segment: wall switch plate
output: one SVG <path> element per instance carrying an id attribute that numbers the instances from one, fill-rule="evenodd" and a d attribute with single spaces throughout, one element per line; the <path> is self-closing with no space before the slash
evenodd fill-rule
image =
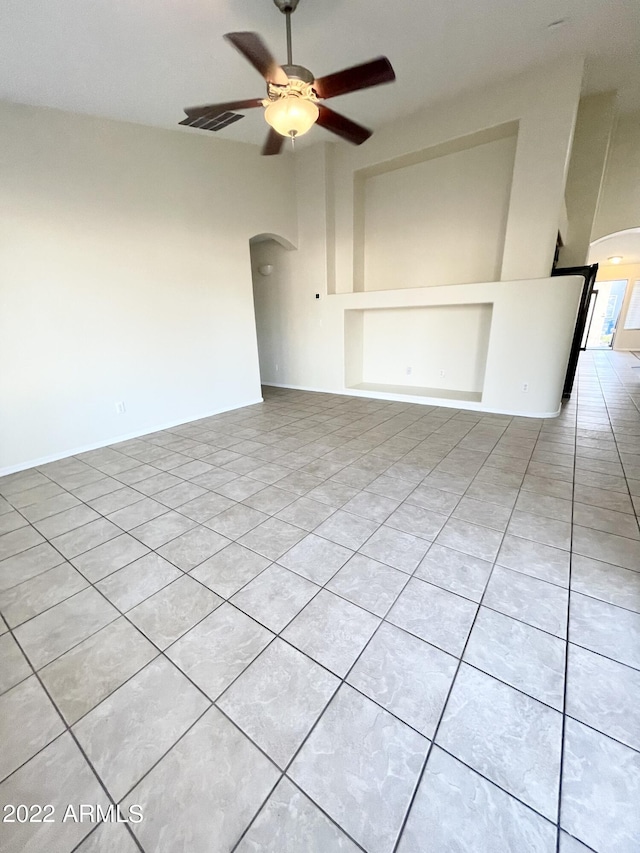
<path id="1" fill-rule="evenodd" d="M 116 412 L 121 415 L 125 413 L 126 409 L 124 401 L 118 401 L 120 402 L 116 402 Z"/>
<path id="2" fill-rule="evenodd" d="M 412 368 L 411 366 L 407 366 L 406 371 L 406 375 L 411 375 L 412 373 Z"/>

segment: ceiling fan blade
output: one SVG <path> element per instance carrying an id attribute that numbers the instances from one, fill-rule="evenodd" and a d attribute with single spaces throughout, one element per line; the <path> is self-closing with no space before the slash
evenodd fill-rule
<path id="1" fill-rule="evenodd" d="M 190 126 L 193 120 L 200 119 L 204 117 L 211 118 L 224 112 L 248 109 L 262 106 L 262 99 L 248 99 L 217 104 L 212 104 L 185 108 L 184 111 L 189 120 L 183 120 L 180 124 Z"/>
<path id="2" fill-rule="evenodd" d="M 315 80 L 313 87 L 320 98 L 326 99 L 386 83 L 393 82 L 395 78 L 395 73 L 387 57 L 380 57 L 370 61 L 326 76 Z"/>
<path id="3" fill-rule="evenodd" d="M 280 153 L 285 137 L 280 134 L 271 127 L 261 152 L 262 155 L 276 155 Z"/>
<path id="4" fill-rule="evenodd" d="M 234 46 L 258 71 L 266 81 L 280 85 L 287 85 L 288 77 L 282 68 L 276 61 L 267 47 L 257 33 L 249 32 L 226 33 L 224 38 Z"/>
<path id="5" fill-rule="evenodd" d="M 316 123 L 322 127 L 334 133 L 357 146 L 364 142 L 372 135 L 372 131 L 335 112 L 322 104 L 318 104 L 319 116 Z"/>

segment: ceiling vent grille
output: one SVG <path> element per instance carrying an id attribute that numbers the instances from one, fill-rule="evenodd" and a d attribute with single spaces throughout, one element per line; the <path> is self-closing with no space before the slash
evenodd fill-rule
<path id="1" fill-rule="evenodd" d="M 187 118 L 179 124 L 216 132 L 225 128 L 244 117 L 242 114 L 227 111 L 214 116 L 205 116 L 197 118 Z"/>

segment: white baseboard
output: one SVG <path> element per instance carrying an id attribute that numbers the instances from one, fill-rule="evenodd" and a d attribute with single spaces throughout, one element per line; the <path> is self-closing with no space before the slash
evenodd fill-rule
<path id="1" fill-rule="evenodd" d="M 554 418 L 560 414 L 561 406 L 554 412 L 525 412 L 492 408 L 479 403 L 406 395 L 345 388 L 341 390 L 334 390 L 317 388 L 280 383 L 268 382 L 262 382 L 262 386 L 330 394 L 341 396 L 351 396 L 372 399 L 379 399 L 393 402 L 412 403 L 437 407 L 452 408 L 489 414 L 498 414 L 513 417 L 525 417 L 537 419 Z"/>
<path id="2" fill-rule="evenodd" d="M 160 431 L 190 423 L 209 417 L 257 404 L 263 402 L 264 398 L 260 397 L 228 408 L 219 409 L 185 419 L 180 419 L 158 425 L 152 425 L 136 431 L 112 437 L 107 440 L 103 440 L 42 457 L 8 466 L 0 469 L 0 477 L 77 455 L 89 451 L 98 449 Z"/>

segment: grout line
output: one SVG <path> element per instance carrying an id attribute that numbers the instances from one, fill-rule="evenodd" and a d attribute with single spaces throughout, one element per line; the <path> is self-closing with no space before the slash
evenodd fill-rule
<path id="1" fill-rule="evenodd" d="M 376 457 L 379 458 L 383 461 L 388 462 L 387 468 L 383 470 L 380 474 L 377 475 L 376 479 L 380 476 L 384 476 L 389 469 L 389 468 L 393 468 L 394 466 L 402 463 L 406 456 L 410 455 L 416 451 L 416 449 L 426 442 L 428 441 L 429 437 L 430 437 L 439 432 L 442 428 L 442 424 L 435 429 L 434 429 L 430 432 L 429 432 L 422 438 L 417 441 L 410 450 L 406 450 L 408 451 L 402 456 L 393 459 L 389 459 L 386 457 Z M 482 423 L 482 417 L 479 417 L 474 419 L 470 417 L 469 421 L 474 421 L 467 429 L 457 440 L 456 444 L 452 447 L 446 452 L 444 457 L 434 466 L 436 467 L 431 468 L 431 472 L 437 470 L 440 464 L 453 450 L 458 449 L 464 449 L 466 450 L 468 448 L 459 448 L 459 446 L 460 442 L 465 440 L 465 438 L 470 435 L 469 434 L 473 432 L 474 429 Z M 380 446 L 380 444 L 384 444 L 389 440 L 393 441 L 393 438 L 398 436 L 402 434 L 403 433 L 405 429 L 409 429 L 411 427 L 403 427 L 405 428 L 401 429 L 399 433 L 398 432 L 389 434 L 389 435 L 382 440 L 379 444 L 375 445 L 371 448 L 364 450 L 359 451 L 360 453 L 360 457 L 358 458 L 362 458 L 373 451 L 375 448 Z M 379 628 L 382 623 L 382 621 L 386 621 L 386 615 L 375 630 L 368 642 L 365 645 L 347 673 L 341 680 L 341 684 L 342 684 L 346 683 L 346 679 L 347 679 L 351 671 L 358 661 L 373 638 L 379 629 Z M 320 455 L 315 458 L 320 459 L 324 456 L 330 455 L 332 453 L 340 447 L 345 447 L 347 450 L 346 445 L 350 444 L 354 439 L 349 439 L 347 438 L 342 444 L 338 445 L 337 446 L 327 450 L 325 453 Z M 492 467 L 489 463 L 490 458 L 497 448 L 496 449 L 496 445 L 499 443 L 500 439 L 498 439 L 493 446 L 493 448 L 489 451 L 482 451 L 485 455 L 485 462 L 484 462 L 482 467 L 484 468 L 485 466 Z M 409 502 L 411 496 L 415 490 L 417 488 L 426 481 L 426 477 L 417 484 L 410 484 L 414 486 L 412 490 L 409 494 L 402 502 L 401 500 L 400 506 L 402 506 L 405 502 Z M 417 423 L 424 420 L 429 417 L 429 416 L 432 412 L 433 411 L 437 411 L 437 409 L 432 409 L 425 415 L 418 417 L 413 420 L 413 423 Z M 536 442 L 542 440 L 543 440 L 542 434 L 544 429 L 544 420 L 541 424 L 539 429 L 538 429 Z M 509 425 L 502 428 L 501 437 L 508 431 L 509 427 L 513 425 L 515 421 L 517 424 L 517 419 L 509 419 Z M 403 588 L 404 589 L 410 580 L 414 577 L 418 567 L 415 568 L 412 574 L 405 573 L 403 574 L 407 574 L 407 580 Z M 446 423 L 451 420 L 455 420 L 456 416 L 460 413 L 456 410 L 452 411 L 454 412 L 443 422 Z M 466 491 L 465 489 L 465 494 L 474 482 L 476 482 L 476 478 L 480 472 L 481 471 L 478 471 L 471 481 L 467 487 Z M 307 607 L 310 602 L 307 602 L 300 612 L 298 612 L 287 624 L 287 625 L 291 623 L 297 616 L 303 610 Z M 336 475 L 334 474 L 340 472 L 335 472 L 335 473 L 329 476 L 330 477 L 325 477 L 323 481 L 325 483 L 330 482 L 332 481 L 332 477 Z M 398 599 L 401 593 L 401 592 L 395 596 L 394 601 L 387 611 L 387 616 L 390 610 Z M 392 415 L 392 417 L 387 419 L 389 421 L 393 421 L 398 417 L 402 418 L 402 413 L 398 413 L 397 415 Z M 277 459 L 275 459 L 271 461 L 270 460 L 264 461 L 262 462 L 267 465 L 270 464 L 278 464 Z M 302 497 L 307 497 L 308 493 L 303 494 L 305 495 L 300 495 L 296 494 L 293 502 L 297 501 L 298 500 Z M 292 469 L 291 472 L 292 474 L 297 473 L 305 473 L 299 468 L 295 469 Z M 477 617 L 477 613 L 479 612 L 479 608 L 482 603 L 482 598 L 480 603 L 476 602 L 473 602 L 477 605 L 476 614 L 476 619 Z M 354 464 L 354 462 L 347 462 L 340 470 L 344 470 L 345 467 L 349 467 L 352 464 Z M 272 563 L 263 570 L 258 574 L 261 574 L 268 569 L 272 565 L 276 563 L 278 561 L 273 561 Z M 304 536 L 307 536 L 315 530 L 315 527 L 312 531 L 304 530 L 303 531 Z M 411 464 L 415 465 L 419 467 L 420 466 L 420 462 L 416 460 L 417 461 L 412 461 L 412 463 L 403 463 L 406 464 Z M 378 526 L 375 531 L 371 534 L 373 536 L 380 528 L 380 526 L 386 522 L 382 521 L 384 522 L 378 524 Z M 424 541 L 429 543 L 428 546 L 428 550 L 430 550 L 431 546 L 435 543 L 433 542 L 428 540 L 424 540 Z M 129 487 L 129 488 L 133 488 L 135 491 L 135 486 L 131 486 L 128 484 L 122 484 L 122 488 Z M 338 510 L 339 509 L 333 508 L 332 507 L 333 511 L 332 513 L 329 517 L 329 518 L 333 517 Z M 523 491 L 523 487 L 522 484 L 524 479 L 524 475 L 523 475 L 519 489 L 519 491 Z M 317 719 L 315 724 L 313 728 L 314 728 L 322 717 L 324 710 Z M 169 645 L 164 651 L 161 650 L 159 654 L 164 655 L 166 651 L 171 647 Z M 471 628 L 470 630 L 465 645 L 465 649 L 471 635 Z M 277 482 L 274 484 L 265 484 L 265 488 L 269 488 L 273 485 L 277 486 Z M 358 420 L 367 420 L 367 415 L 365 415 L 361 418 L 359 419 L 353 422 L 357 423 L 357 421 Z M 413 797 L 415 798 L 416 792 L 417 794 L 418 787 L 419 781 L 415 788 Z M 168 507 L 166 511 L 171 511 L 172 509 L 177 512 L 179 508 L 172 508 Z M 364 491 L 369 493 L 367 488 L 365 485 L 365 488 L 360 490 L 359 490 L 361 494 Z M 248 667 L 245 667 L 245 668 L 241 674 L 237 676 L 235 680 L 234 681 L 242 675 L 246 671 Z M 452 686 L 455 680 L 455 675 L 450 686 L 449 694 L 449 696 L 452 688 Z M 505 533 L 506 535 L 506 529 L 505 527 L 505 531 L 499 531 L 497 532 L 502 532 L 502 541 L 504 538 Z M 314 597 L 319 594 L 321 588 L 325 588 L 323 587 L 318 587 L 318 589 L 314 596 Z M 444 706 L 443 705 L 443 710 L 441 714 L 440 719 L 442 719 L 442 716 L 446 707 L 446 702 Z M 487 588 L 491 575 L 490 575 L 485 586 L 485 593 Z M 282 630 L 275 635 L 280 636 L 281 632 L 285 630 L 286 626 L 285 626 L 281 629 Z M 323 666 L 322 664 L 318 664 L 320 663 L 312 658 L 308 658 L 311 660 L 315 660 L 313 661 L 318 665 Z M 422 772 L 420 775 L 421 777 L 423 772 L 424 774 L 424 769 L 426 766 L 426 759 L 425 761 Z M 272 517 L 276 517 L 276 513 L 267 513 Z M 302 747 L 306 741 L 306 739 L 305 739 L 299 748 L 298 753 Z M 344 427 L 340 427 L 336 430 L 333 431 L 335 432 L 339 432 Z M 513 508 L 512 506 L 511 512 L 511 516 L 512 516 L 515 508 L 515 503 Z M 236 606 L 230 600 L 226 599 L 227 603 L 231 603 L 234 607 Z M 410 809 L 406 812 L 405 819 L 405 823 L 410 810 Z M 104 474 L 104 472 L 99 472 L 103 474 L 105 478 L 110 476 L 112 475 Z M 492 565 L 491 574 L 492 574 L 496 564 L 495 561 L 493 567 Z M 255 578 L 253 578 L 245 584 L 245 586 L 252 582 Z M 464 496 L 457 495 L 458 499 L 458 504 L 462 497 Z M 245 439 L 243 438 L 242 441 L 246 440 L 250 441 L 255 440 L 251 438 Z M 503 471 L 502 467 L 494 469 L 498 471 Z M 151 497 L 149 498 L 154 499 L 152 496 L 144 495 L 144 493 L 140 493 L 143 494 L 145 498 L 146 497 Z M 364 541 L 366 542 L 361 544 L 360 547 L 361 549 L 368 540 Z M 577 433 L 577 422 L 575 426 L 574 425 L 574 429 Z M 364 435 L 371 430 L 367 429 L 362 435 Z M 208 618 L 210 614 L 210 613 L 203 617 L 203 619 Z M 351 685 L 353 690 L 355 690 L 360 693 L 362 692 L 360 691 L 359 691 Z M 437 728 L 434 734 L 434 740 L 435 740 L 437 732 Z M 461 659 L 460 659 L 457 670 L 458 668 L 458 671 L 461 663 Z M 245 505 L 241 503 L 243 502 L 237 502 L 237 505 Z M 195 626 L 195 625 L 190 628 L 189 627 L 188 631 L 192 630 Z M 251 664 L 258 658 L 256 658 L 247 666 L 251 666 Z M 339 406 L 330 407 L 333 409 L 341 407 Z M 134 535 L 129 532 L 131 531 L 124 531 L 129 534 L 133 536 Z M 371 428 L 375 431 L 376 427 L 375 425 Z M 304 654 L 306 654 L 299 649 L 296 650 L 298 651 Z M 433 743 L 433 742 L 429 748 L 429 753 L 432 747 Z M 310 443 L 313 444 L 318 440 L 314 439 L 314 441 Z M 183 482 L 188 483 L 192 482 L 188 480 L 187 481 L 183 481 Z M 247 417 L 246 421 L 250 421 L 252 419 L 248 418 Z M 174 452 L 170 450 L 166 455 L 169 455 L 169 453 Z M 170 584 L 166 586 L 161 589 L 166 589 Z M 511 686 L 513 685 L 507 685 L 513 688 L 511 689 L 518 689 Z M 495 785 L 496 783 L 490 781 L 489 779 L 490 783 Z M 190 460 L 193 461 L 197 461 L 197 458 Z M 152 549 L 151 548 L 152 552 L 158 550 L 156 549 Z M 331 700 L 329 700 L 329 701 L 325 707 L 326 710 L 326 708 Z M 390 406 L 394 406 L 396 404 L 391 403 Z M 90 582 L 90 586 L 94 586 L 94 584 Z M 206 587 L 205 588 L 209 589 L 205 584 L 201 584 Z M 173 642 L 178 642 L 180 638 L 179 638 Z M 423 642 L 425 642 L 422 638 L 418 638 Z M 189 575 L 189 573 L 185 571 L 184 575 L 185 574 Z M 341 570 L 342 569 L 338 569 L 335 574 Z M 227 690 L 230 685 L 225 688 L 225 689 L 225 691 Z M 90 466 L 90 463 L 86 463 L 82 463 L 86 465 L 89 464 Z M 237 543 L 237 540 L 230 540 Z M 275 637 L 270 641 L 269 646 L 273 640 Z M 300 420 L 307 420 L 307 418 L 304 418 Z M 273 445 L 265 445 L 265 447 L 271 446 Z M 501 454 L 499 453 L 495 455 L 501 456 Z M 574 469 L 575 467 L 575 457 L 574 459 Z M 197 581 L 197 577 L 192 579 Z M 126 614 L 121 614 L 126 618 Z M 566 689 L 566 679 L 565 681 L 565 691 Z M 399 404 L 404 407 L 405 404 Z M 309 419 L 311 420 L 313 417 L 312 415 Z M 282 427 L 277 427 L 276 430 L 281 428 Z M 294 450 L 295 451 L 287 451 L 290 452 L 298 452 Z M 208 695 L 206 698 L 210 701 Z M 403 722 L 405 721 L 401 721 L 405 724 L 403 725 L 409 725 Z M 401 834 L 401 832 L 398 837 L 399 840 Z M 310 731 L 307 736 L 308 738 L 310 734 Z M 460 476 L 455 474 L 452 476 Z M 424 581 L 422 582 L 428 583 L 428 581 Z M 491 676 L 489 677 L 495 678 L 495 676 Z M 459 420 L 464 421 L 464 418 Z M 140 441 L 144 440 L 141 437 Z M 279 513 L 283 510 L 278 510 Z M 157 593 L 152 593 L 153 596 Z M 188 677 L 184 672 L 185 677 Z M 223 693 L 219 695 L 224 695 L 224 691 L 223 692 Z M 242 732 L 247 737 L 246 733 Z M 258 578 L 259 575 L 254 576 Z M 332 592 L 334 591 L 330 591 L 334 594 L 338 594 Z M 109 603 L 113 605 L 113 604 L 114 603 L 110 602 Z M 387 711 L 387 713 L 393 713 L 388 711 Z M 284 396 L 282 395 L 275 395 L 278 396 Z M 138 782 L 137 781 L 136 785 L 140 783 Z M 479 416 L 482 413 L 478 413 Z M 342 507 L 338 508 L 342 510 Z M 216 516 L 212 516 L 213 519 Z M 200 524 L 197 521 L 196 524 Z M 196 567 L 190 571 L 193 571 Z M 394 569 L 396 568 L 394 567 L 390 567 Z M 119 569 L 115 571 L 119 571 L 121 569 Z M 483 593 L 483 599 L 484 597 L 484 591 Z M 479 772 L 477 771 L 473 771 L 477 773 Z M 510 794 L 511 797 L 514 794 Z M 250 827 L 251 825 L 251 821 L 249 825 Z M 305 446 L 310 446 L 308 445 L 302 445 Z M 386 475 L 389 476 L 394 476 L 392 475 Z M 329 541 L 334 541 L 332 540 L 326 540 Z M 453 410 L 447 410 L 447 411 L 451 411 Z M 506 456 L 508 457 L 506 458 L 512 458 L 510 457 Z M 159 548 L 163 546 L 158 546 Z M 395 569 L 397 570 L 395 571 L 401 571 L 399 570 Z M 44 572 L 48 571 L 50 570 L 44 570 L 46 571 Z M 194 624 L 199 624 L 199 622 Z M 428 645 L 433 645 L 429 643 Z M 396 716 L 392 714 L 392 716 L 394 716 L 395 717 Z M 428 758 L 428 753 L 427 755 L 427 760 Z M 187 440 L 191 440 L 192 439 L 187 439 Z M 516 458 L 520 458 L 518 457 L 513 457 Z M 168 473 L 166 472 L 161 472 L 164 473 Z M 96 547 L 100 547 L 98 546 L 93 546 Z M 326 582 L 329 583 L 329 580 Z M 383 421 L 383 423 L 385 422 L 387 421 Z M 168 431 L 166 432 L 170 432 L 172 431 Z M 115 452 L 119 452 L 121 451 L 117 451 Z M 141 464 L 145 464 L 147 463 L 143 463 Z M 310 464 L 312 463 L 308 463 L 306 464 Z M 155 476 L 157 475 L 153 475 L 151 476 Z M 461 476 L 465 476 L 467 475 L 463 475 Z M 483 481 L 479 481 L 477 482 L 481 482 Z M 388 520 L 388 518 L 384 520 Z M 316 535 L 320 535 L 322 534 L 318 534 Z M 132 538 L 136 538 L 135 536 Z M 103 544 L 105 543 L 101 543 L 99 544 Z M 248 546 L 244 546 L 242 547 L 246 547 Z M 88 550 L 92 550 L 94 549 L 90 549 Z M 455 594 L 457 593 L 453 593 L 451 594 Z M 310 601 L 314 599 L 312 597 L 312 599 Z M 615 606 L 617 605 L 613 605 L 611 606 Z M 475 624 L 475 620 L 474 618 L 474 622 Z M 403 630 L 405 629 L 401 629 L 399 630 Z M 500 679 L 496 680 L 500 681 Z M 333 695 L 335 696 L 335 692 Z M 366 694 L 362 694 L 360 695 L 364 695 Z M 526 694 L 524 695 L 528 695 L 530 694 Z M 371 700 L 369 701 L 373 701 L 375 700 Z M 539 701 L 541 700 L 537 700 L 535 701 Z M 438 721 L 438 725 L 439 727 L 439 723 Z M 482 774 L 478 774 L 480 775 L 482 776 Z M 309 796 L 307 795 L 305 794 L 305 796 Z M 352 603 L 353 605 L 353 602 L 349 602 Z M 103 700 L 100 701 L 104 701 L 104 698 Z M 206 713 L 206 710 L 205 712 L 202 713 Z M 238 730 L 242 731 L 241 729 Z M 260 810 L 259 808 L 258 813 Z M 451 592 L 450 589 L 449 592 Z M 287 642 L 286 639 L 285 642 Z M 294 648 L 296 648 L 295 645 Z M 335 673 L 332 674 L 335 675 Z M 209 707 L 211 707 L 210 704 Z M 530 808 L 529 805 L 528 808 Z M 380 407 L 375 407 L 378 408 Z M 285 439 L 280 439 L 283 440 Z M 133 458 L 135 457 L 130 457 Z M 83 460 L 78 460 L 81 461 Z M 98 470 L 100 469 L 95 469 Z M 508 473 L 508 468 L 507 471 Z M 58 485 L 60 484 L 55 484 Z M 65 487 L 60 487 L 63 488 Z M 65 534 L 60 534 L 63 535 Z M 178 534 L 181 535 L 183 534 Z M 242 537 L 237 537 L 240 538 Z M 111 540 L 106 540 L 109 541 Z M 172 541 L 174 540 L 169 540 Z M 165 544 L 167 543 L 162 543 Z M 144 546 L 147 547 L 149 546 Z M 296 546 L 291 546 L 294 547 Z M 348 549 L 351 550 L 353 549 Z M 87 553 L 89 552 L 84 552 Z M 282 558 L 277 558 L 280 559 Z M 290 571 L 292 570 L 287 570 Z M 143 599 L 146 600 L 148 599 Z M 216 611 L 211 611 L 214 612 Z M 512 618 L 514 617 L 509 617 Z M 204 620 L 199 620 L 202 621 Z M 255 620 L 258 621 L 260 620 Z M 102 626 L 105 627 L 107 626 Z M 463 653 L 464 655 L 464 650 Z M 145 666 L 147 665 L 146 663 Z M 518 691 L 521 692 L 523 691 Z M 383 706 L 378 706 L 381 707 Z M 456 759 L 459 760 L 461 759 Z M 247 829 L 249 828 L 248 826 Z"/>
<path id="2" fill-rule="evenodd" d="M 385 620 L 385 618 L 389 613 L 400 596 L 409 583 L 418 567 L 417 565 L 413 573 L 409 574 L 407 572 L 407 579 L 405 583 L 402 588 L 394 598 L 392 602 L 387 609 L 384 615 L 378 624 L 378 625 L 353 662 L 343 677 L 337 676 L 340 678 L 340 682 L 338 686 L 332 695 L 327 702 L 324 709 L 317 717 L 314 723 L 309 731 L 296 750 L 286 766 L 285 773 L 293 763 L 298 755 L 299 755 L 315 729 L 318 725 L 320 721 L 323 717 L 326 710 L 331 702 L 335 697 L 338 691 L 343 685 L 348 683 L 347 680 L 353 669 L 357 663 L 364 653 L 366 649 L 369 645 Z M 370 701 L 374 701 L 369 697 L 362 693 L 362 692 L 349 683 L 349 687 L 354 690 L 366 699 Z M 337 675 L 322 664 L 319 664 L 319 662 L 309 656 L 306 656 L 311 660 L 318 664 L 324 668 L 333 675 Z M 375 534 L 381 525 L 380 524 L 376 531 L 374 531 L 371 535 L 365 542 L 360 545 L 361 549 L 365 543 Z M 378 704 L 379 703 L 374 702 L 374 704 L 377 704 L 383 711 L 387 711 L 387 713 L 391 713 Z M 298 614 L 292 618 L 288 624 L 290 624 L 296 618 Z M 331 578 L 326 581 L 324 588 L 326 588 L 326 584 L 330 582 Z M 245 831 L 244 835 L 250 829 L 250 824 Z M 422 737 L 426 737 L 421 732 L 417 732 Z M 340 570 L 339 568 L 332 577 L 334 577 Z M 393 713 L 392 715 L 395 719 L 399 719 Z M 301 650 L 294 646 L 299 653 Z M 405 725 L 408 725 L 403 721 L 399 721 Z M 284 631 L 287 626 L 286 626 L 281 630 Z M 428 737 L 424 739 L 428 741 Z M 377 616 L 377 613 L 372 615 Z M 349 603 L 353 604 L 353 602 L 349 602 Z M 343 832 L 345 830 L 341 828 Z M 308 606 L 309 602 L 305 607 Z M 246 672 L 246 669 L 243 671 Z M 379 616 L 376 618 L 380 618 Z M 301 653 L 305 654 L 304 652 Z M 453 684 L 453 678 L 452 681 Z"/>
<path id="3" fill-rule="evenodd" d="M 393 853 L 397 853 L 405 829 L 423 779 L 424 779 L 430 756 L 436 744 L 438 733 L 452 694 L 454 686 L 461 668 L 469 641 L 471 637 L 496 565 L 494 560 L 483 590 L 480 600 L 477 604 L 476 611 L 468 631 L 464 644 L 457 662 L 457 665 L 438 719 L 420 772 L 417 778 L 409 804 L 405 812 L 393 849 Z M 511 510 L 510 516 L 501 539 L 502 543 L 515 509 L 516 500 Z M 496 559 L 500 550 L 501 544 L 496 551 Z M 477 771 L 475 772 L 483 778 L 488 778 Z"/>
<path id="4" fill-rule="evenodd" d="M 77 748 L 92 772 L 99 785 L 103 790 L 109 803 L 117 805 L 114 799 L 80 743 L 75 733 L 67 723 L 61 711 L 58 707 L 41 678 L 38 671 L 32 667 L 34 676 L 38 681 L 39 685 L 49 700 L 61 720 L 64 730 L 43 747 L 37 751 L 2 780 L 3 784 L 37 755 L 41 753 L 57 740 L 61 738 L 66 734 L 70 735 Z M 30 666 L 31 663 L 20 643 L 14 638 L 14 639 Z M 81 844 L 90 832 L 81 839 Z"/>
<path id="5" fill-rule="evenodd" d="M 569 672 L 570 633 L 571 613 L 573 548 L 574 526 L 575 486 L 576 456 L 574 460 L 572 490 L 570 540 L 568 575 L 568 589 L 566 613 L 566 634 L 564 664 L 561 732 L 558 780 L 557 813 L 556 853 L 560 853 L 562 816 L 562 802 L 565 750 L 565 743 L 567 712 L 567 696 Z M 575 377 L 577 387 L 575 392 L 576 396 L 574 421 L 577 439 L 577 428 L 579 413 L 580 372 Z"/>

